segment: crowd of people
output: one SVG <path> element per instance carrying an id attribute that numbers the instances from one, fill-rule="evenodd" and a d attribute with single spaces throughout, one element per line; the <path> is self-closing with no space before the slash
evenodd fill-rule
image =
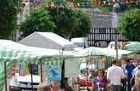
<path id="1" fill-rule="evenodd" d="M 106 69 L 97 69 L 96 73 L 95 70 L 89 70 L 81 71 L 81 75 L 78 75 L 78 79 L 76 80 L 74 80 L 74 86 L 75 84 L 77 88 L 78 86 L 78 90 L 73 88 L 73 86 L 70 86 L 68 83 L 68 78 L 63 79 L 63 87 L 60 83 L 60 79 L 59 81 L 53 80 L 49 83 L 45 82 L 44 83 L 40 83 L 38 87 L 38 91 L 81 91 L 80 88 L 81 87 L 83 86 L 89 89 L 85 91 L 140 91 L 140 65 L 139 63 L 135 64 L 132 62 L 133 61 L 129 59 L 125 61 L 126 62 L 122 64 L 122 61 L 118 61 L 116 60 L 112 61 L 112 65 Z M 10 88 L 10 91 L 20 91 L 18 90 L 12 90 L 11 86 Z"/>
<path id="2" fill-rule="evenodd" d="M 108 69 L 104 70 L 106 69 L 98 69 L 96 75 L 95 74 L 91 76 L 89 80 L 92 84 L 92 87 L 88 87 L 90 88 L 90 91 L 140 91 L 140 67 L 139 63 L 137 64 L 133 64 L 132 60 L 129 59 L 125 61 L 125 64 L 120 61 L 115 60 L 113 61 L 112 62 L 112 67 L 111 65 Z M 88 77 L 86 73 L 85 77 Z"/>

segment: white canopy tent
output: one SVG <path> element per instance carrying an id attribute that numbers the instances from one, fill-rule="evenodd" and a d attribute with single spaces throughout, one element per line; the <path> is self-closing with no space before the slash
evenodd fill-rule
<path id="1" fill-rule="evenodd" d="M 140 52 L 140 42 L 135 41 L 133 42 L 127 42 L 129 43 L 125 45 L 124 48 L 126 50 L 136 52 Z"/>
<path id="2" fill-rule="evenodd" d="M 118 59 L 121 59 L 124 54 L 129 54 L 133 52 L 131 51 L 122 50 L 118 49 L 117 52 L 118 52 L 117 54 L 115 49 L 107 48 L 91 47 L 87 48 L 86 48 L 82 50 L 77 53 L 77 56 L 91 56 L 89 55 L 93 56 L 91 55 L 95 56 L 93 55 L 97 56 L 104 55 L 104 56 L 108 56 L 116 58 L 118 55 Z"/>
<path id="3" fill-rule="evenodd" d="M 19 42 L 19 43 L 29 46 L 44 48 L 53 49 L 62 50 L 62 48 L 65 50 L 70 50 L 70 51 L 74 50 L 74 48 L 73 43 L 72 43 L 68 40 L 54 33 L 50 32 L 35 32 L 30 35 L 26 37 L 20 41 Z"/>
<path id="4" fill-rule="evenodd" d="M 66 76 L 73 76 L 78 74 L 79 70 L 86 70 L 87 72 L 87 67 L 90 69 L 103 68 L 106 66 L 101 64 L 104 64 L 108 62 L 103 61 L 104 59 L 99 59 L 101 60 L 97 59 L 101 56 L 105 56 L 109 57 L 116 58 L 117 60 L 116 56 L 117 57 L 116 51 L 115 49 L 107 48 L 91 47 L 87 48 L 86 48 L 82 50 L 75 54 L 75 56 L 79 58 L 80 59 L 75 59 L 75 64 L 74 64 L 70 61 L 67 61 L 66 59 L 67 64 L 71 65 L 73 64 L 73 66 L 71 69 L 76 68 L 74 69 L 78 69 L 74 71 L 69 70 L 69 67 L 68 69 L 66 65 L 65 68 L 66 66 Z M 118 53 L 118 60 L 119 59 L 121 59 L 124 54 L 128 54 L 132 53 L 131 51 L 121 50 L 119 48 Z M 87 66 L 87 60 L 88 60 L 92 61 L 90 65 Z M 111 61 L 109 60 L 111 59 L 107 60 L 109 62 Z M 77 71 L 77 74 L 74 73 L 76 73 Z M 106 57 L 105 58 L 106 61 Z M 70 73 L 72 74 L 69 74 Z"/>

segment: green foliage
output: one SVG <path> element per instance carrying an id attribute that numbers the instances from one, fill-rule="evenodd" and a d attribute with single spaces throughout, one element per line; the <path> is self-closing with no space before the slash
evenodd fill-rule
<path id="1" fill-rule="evenodd" d="M 60 3 L 58 4 L 64 6 L 62 7 L 57 6 L 52 8 L 48 8 L 49 13 L 52 17 L 53 22 L 55 23 L 56 27 L 54 30 L 54 32 L 66 38 L 78 37 L 82 37 L 89 33 L 91 26 L 91 22 L 90 17 L 81 10 L 79 9 L 73 9 L 69 8 L 67 3 L 66 0 L 53 0 L 53 2 L 57 5 L 56 1 Z"/>
<path id="2" fill-rule="evenodd" d="M 88 32 L 89 33 L 91 25 L 90 19 L 89 16 L 87 16 L 84 12 L 79 9 L 63 8 L 50 8 L 49 10 L 51 17 L 52 15 L 53 21 L 54 21 L 56 26 L 57 26 L 54 30 L 54 32 L 66 38 L 79 37 L 85 36 Z"/>
<path id="3" fill-rule="evenodd" d="M 131 10 L 127 11 L 124 15 L 122 15 L 119 21 L 118 28 L 121 34 L 122 32 L 122 36 L 123 34 L 128 40 L 133 41 L 140 41 L 140 10 L 136 9 Z"/>
<path id="4" fill-rule="evenodd" d="M 46 4 L 51 5 L 51 3 L 53 3 L 55 7 L 62 7 L 67 8 L 68 6 L 68 4 L 66 0 L 43 0 Z"/>
<path id="5" fill-rule="evenodd" d="M 128 3 L 130 4 L 126 3 L 128 4 L 120 4 L 120 11 L 123 12 L 124 12 L 128 10 L 135 9 L 136 8 L 136 4 L 134 3 Z"/>
<path id="6" fill-rule="evenodd" d="M 19 0 L 0 0 L 0 37 L 2 38 L 6 38 L 7 40 L 12 31 L 14 31 L 16 27 L 17 16 L 18 10 L 19 12 L 19 7 L 20 3 Z"/>
<path id="7" fill-rule="evenodd" d="M 85 36 L 90 32 L 91 26 L 91 20 L 89 16 L 79 9 L 75 9 L 74 11 L 75 19 L 76 17 L 76 21 L 75 24 L 76 22 L 75 27 L 73 33 L 72 31 L 72 36 L 70 37 L 81 37 Z"/>
<path id="8" fill-rule="evenodd" d="M 82 37 L 89 33 L 91 26 L 91 24 L 89 16 L 86 15 L 82 10 L 78 9 L 73 9 L 66 6 L 66 8 L 62 3 L 61 7 L 56 5 L 53 7 L 48 7 L 40 6 L 38 9 L 38 7 L 32 10 L 30 17 L 23 23 L 21 27 L 21 31 L 22 31 L 24 36 L 26 36 L 34 32 L 35 31 L 43 31 L 48 32 L 46 31 L 53 32 L 62 36 L 66 38 L 78 37 Z M 47 3 L 51 1 L 48 0 L 47 2 Z M 54 2 L 57 0 L 53 0 Z M 59 1 L 63 1 L 63 2 L 65 1 L 61 0 Z M 52 1 L 51 2 L 52 4 Z"/>
<path id="9" fill-rule="evenodd" d="M 119 4 L 120 6 L 120 12 L 124 12 L 128 10 L 135 9 L 136 7 L 135 3 L 127 3 L 125 4 Z M 108 12 L 112 12 L 113 6 L 111 5 L 104 5 L 102 6 L 98 6 L 96 7 L 103 11 Z"/>
<path id="10" fill-rule="evenodd" d="M 46 10 L 45 7 L 41 6 L 39 6 L 35 8 L 31 10 L 31 11 L 30 15 L 27 19 L 21 26 L 20 30 L 23 32 L 23 36 L 26 36 L 36 31 L 45 32 L 52 32 L 53 30 L 54 27 L 55 29 L 55 24 L 51 21 L 51 17 Z"/>
<path id="11" fill-rule="evenodd" d="M 104 6 L 100 6 L 96 7 L 98 8 L 102 11 L 107 12 L 112 12 L 112 6 L 110 5 L 105 5 Z"/>
<path id="12" fill-rule="evenodd" d="M 47 11 L 51 12 L 49 13 L 52 17 L 52 19 L 56 26 L 57 26 L 54 30 L 54 32 L 64 37 L 69 37 L 71 35 L 71 31 L 74 31 L 74 27 L 72 26 L 75 26 L 76 21 L 74 15 L 73 17 L 73 13 L 71 9 L 63 8 L 58 8 L 60 9 L 56 8 L 51 8 Z"/>

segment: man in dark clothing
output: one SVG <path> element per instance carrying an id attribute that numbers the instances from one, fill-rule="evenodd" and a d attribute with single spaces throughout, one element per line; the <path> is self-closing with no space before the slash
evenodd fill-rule
<path id="1" fill-rule="evenodd" d="M 126 61 L 126 67 L 125 67 L 127 71 L 128 84 L 128 91 L 131 91 L 131 87 L 132 87 L 130 83 L 131 77 L 132 79 L 132 74 L 133 70 L 135 67 L 130 61 L 132 60 L 129 59 L 127 60 Z"/>

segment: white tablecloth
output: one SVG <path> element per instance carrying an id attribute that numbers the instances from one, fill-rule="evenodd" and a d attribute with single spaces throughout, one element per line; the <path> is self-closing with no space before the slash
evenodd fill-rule
<path id="1" fill-rule="evenodd" d="M 18 82 L 24 82 L 31 83 L 31 75 L 30 74 L 28 75 L 22 76 L 18 76 L 17 78 Z M 33 83 L 40 83 L 41 81 L 41 77 L 38 75 L 32 75 L 33 81 Z"/>

